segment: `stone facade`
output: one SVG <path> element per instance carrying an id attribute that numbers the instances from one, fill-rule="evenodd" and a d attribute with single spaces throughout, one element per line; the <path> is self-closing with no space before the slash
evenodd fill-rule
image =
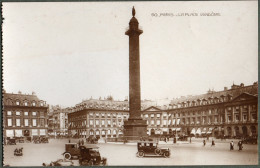
<path id="1" fill-rule="evenodd" d="M 34 136 L 46 136 L 48 133 L 47 116 L 48 106 L 45 101 L 41 100 L 33 93 L 32 95 L 24 94 L 20 92 L 18 94 L 8 93 L 3 92 L 3 97 L 3 135 L 5 138 L 9 137 L 24 137 L 28 139 L 32 138 Z"/>

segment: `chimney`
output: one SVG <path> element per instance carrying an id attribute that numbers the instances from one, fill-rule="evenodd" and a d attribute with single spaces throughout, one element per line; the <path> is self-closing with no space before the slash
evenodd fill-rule
<path id="1" fill-rule="evenodd" d="M 228 87 L 224 87 L 224 91 L 227 91 L 228 89 Z"/>

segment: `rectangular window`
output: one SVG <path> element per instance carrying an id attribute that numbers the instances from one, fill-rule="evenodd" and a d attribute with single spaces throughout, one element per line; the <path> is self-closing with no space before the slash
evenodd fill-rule
<path id="1" fill-rule="evenodd" d="M 110 125 L 111 125 L 111 120 L 107 120 L 107 124 Z"/>
<path id="2" fill-rule="evenodd" d="M 102 125 L 105 125 L 105 120 L 103 120 L 101 121 Z"/>
<path id="3" fill-rule="evenodd" d="M 93 126 L 93 120 L 89 120 L 91 126 L 92 124 Z"/>
<path id="4" fill-rule="evenodd" d="M 95 120 L 97 126 L 98 124 L 99 126 L 99 120 Z"/>
<path id="5" fill-rule="evenodd" d="M 34 124 L 32 124 L 34 127 L 37 126 L 37 120 L 36 119 L 32 119 L 32 123 Z"/>
<path id="6" fill-rule="evenodd" d="M 160 125 L 160 120 L 157 120 L 157 125 Z"/>
<path id="7" fill-rule="evenodd" d="M 40 126 L 43 127 L 44 127 L 44 119 L 40 119 Z"/>
<path id="8" fill-rule="evenodd" d="M 257 117 L 256 113 L 252 113 L 252 119 L 255 120 L 257 119 Z"/>
<path id="9" fill-rule="evenodd" d="M 20 114 L 20 112 L 17 111 L 16 114 L 18 117 Z"/>
<path id="10" fill-rule="evenodd" d="M 235 116 L 235 120 L 238 121 L 239 121 L 239 115 L 237 113 Z"/>
<path id="11" fill-rule="evenodd" d="M 25 127 L 29 126 L 29 120 L 28 119 L 24 119 L 24 126 L 27 126 Z"/>
<path id="12" fill-rule="evenodd" d="M 7 111 L 7 115 L 10 116 L 12 115 L 12 112 L 11 111 Z"/>
<path id="13" fill-rule="evenodd" d="M 160 116 L 160 114 L 157 114 L 157 118 L 161 117 Z"/>
<path id="14" fill-rule="evenodd" d="M 228 116 L 228 121 L 231 121 L 231 116 Z"/>
<path id="15" fill-rule="evenodd" d="M 167 125 L 167 120 L 163 120 L 163 125 Z"/>
<path id="16" fill-rule="evenodd" d="M 152 119 L 154 116 L 154 114 L 151 114 Z"/>
<path id="17" fill-rule="evenodd" d="M 20 119 L 16 119 L 16 126 L 21 126 Z"/>
<path id="18" fill-rule="evenodd" d="M 148 114 L 145 114 L 145 118 L 148 118 Z"/>
<path id="19" fill-rule="evenodd" d="M 40 112 L 40 117 L 44 117 L 44 112 Z"/>
<path id="20" fill-rule="evenodd" d="M 151 125 L 154 125 L 154 120 L 151 120 Z"/>
<path id="21" fill-rule="evenodd" d="M 8 126 L 12 126 L 12 119 L 8 119 L 7 122 L 8 122 Z"/>
<path id="22" fill-rule="evenodd" d="M 243 115 L 243 120 L 246 121 L 247 119 L 247 115 Z"/>
<path id="23" fill-rule="evenodd" d="M 110 113 L 108 113 L 107 116 L 110 117 Z"/>
<path id="24" fill-rule="evenodd" d="M 96 113 L 97 118 L 99 115 L 99 113 Z"/>
<path id="25" fill-rule="evenodd" d="M 32 112 L 32 115 L 35 116 L 36 116 L 36 112 Z"/>
<path id="26" fill-rule="evenodd" d="M 28 116 L 28 112 L 24 112 L 24 116 Z"/>

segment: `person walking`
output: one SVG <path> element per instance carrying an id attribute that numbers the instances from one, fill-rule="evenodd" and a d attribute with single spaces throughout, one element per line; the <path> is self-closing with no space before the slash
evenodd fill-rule
<path id="1" fill-rule="evenodd" d="M 204 138 L 203 142 L 203 146 L 207 145 L 206 144 L 206 140 Z"/>
<path id="2" fill-rule="evenodd" d="M 230 143 L 230 150 L 233 150 L 234 148 L 234 144 L 232 140 Z"/>
<path id="3" fill-rule="evenodd" d="M 71 143 L 71 140 L 69 138 L 69 143 Z"/>
<path id="4" fill-rule="evenodd" d="M 81 142 L 79 138 L 78 145 L 79 147 L 81 144 Z"/>
<path id="5" fill-rule="evenodd" d="M 243 147 L 242 142 L 243 141 L 239 141 L 238 144 L 239 150 L 238 148 L 239 151 L 242 150 Z"/>
<path id="6" fill-rule="evenodd" d="M 213 139 L 212 140 L 211 148 L 213 146 L 215 146 L 215 143 Z"/>

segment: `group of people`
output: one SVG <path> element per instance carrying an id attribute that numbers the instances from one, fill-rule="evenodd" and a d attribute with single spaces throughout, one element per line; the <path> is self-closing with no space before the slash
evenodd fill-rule
<path id="1" fill-rule="evenodd" d="M 243 145 L 242 141 L 239 141 L 237 145 L 238 147 L 238 149 L 239 151 L 243 149 Z M 232 140 L 230 143 L 230 150 L 234 150 L 234 143 Z"/>
<path id="2" fill-rule="evenodd" d="M 18 148 L 20 149 L 16 148 L 14 151 L 14 155 L 17 156 L 22 156 L 23 154 L 23 148 Z"/>
<path id="3" fill-rule="evenodd" d="M 212 138 L 211 147 L 214 146 L 215 146 L 215 142 Z M 203 142 L 203 146 L 206 146 L 206 140 L 204 138 Z"/>

